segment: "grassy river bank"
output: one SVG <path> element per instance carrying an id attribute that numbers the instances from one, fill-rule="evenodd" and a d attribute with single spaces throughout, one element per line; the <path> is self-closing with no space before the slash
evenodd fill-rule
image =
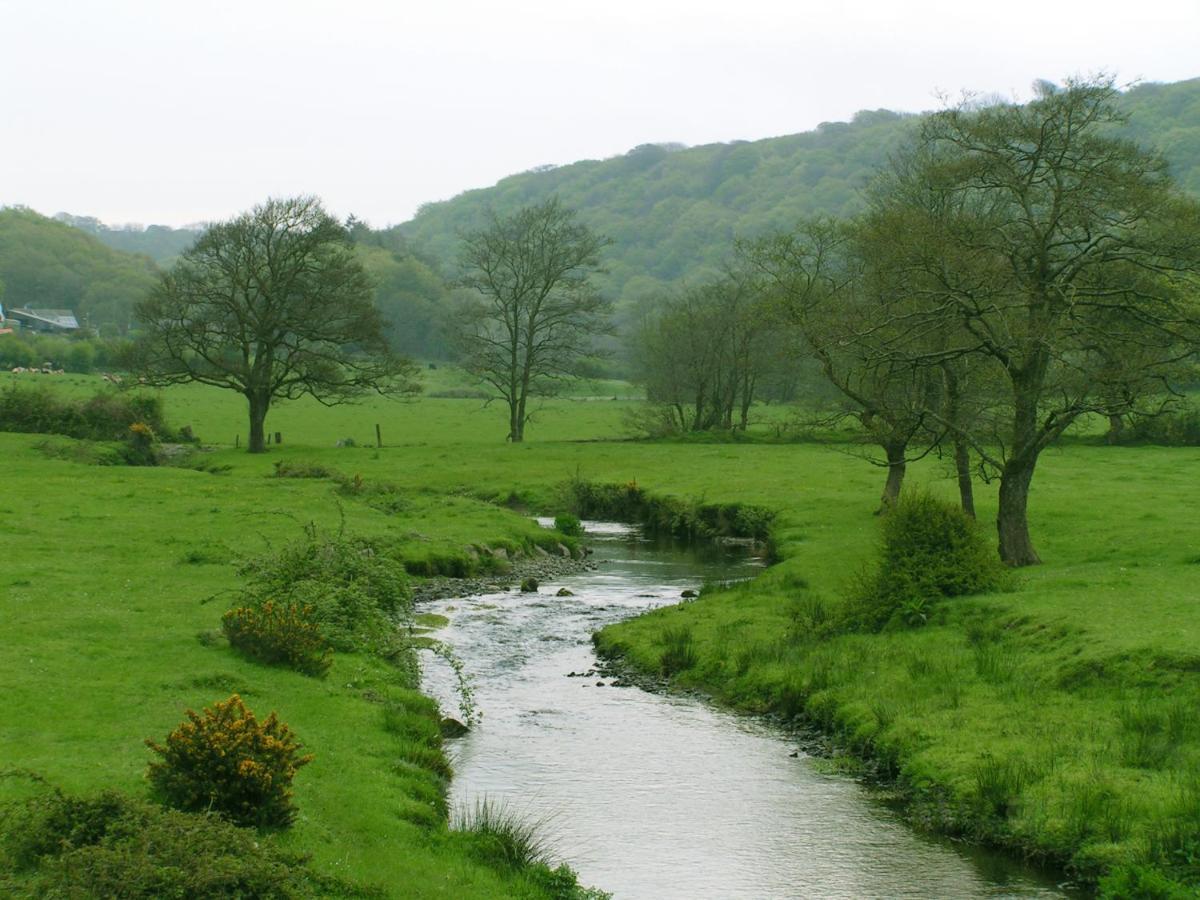
<path id="1" fill-rule="evenodd" d="M 385 694 L 425 718 L 435 714 L 411 687 L 393 683 L 375 660 L 340 654 L 325 681 L 254 665 L 201 637 L 216 627 L 222 604 L 201 601 L 235 585 L 232 558 L 293 536 L 302 520 L 401 540 L 413 560 L 464 559 L 469 545 L 527 547 L 536 526 L 497 502 L 554 514 L 573 502 L 568 482 L 622 486 L 701 521 L 717 506 L 761 528 L 752 510 L 770 509 L 769 535 L 780 562 L 750 584 L 706 590 L 699 600 L 611 626 L 597 637 L 601 650 L 740 708 L 819 722 L 848 752 L 879 759 L 905 789 L 916 822 L 1051 860 L 1090 883 L 1113 870 L 1147 896 L 1189 896 L 1200 870 L 1200 665 L 1197 602 L 1200 542 L 1192 511 L 1200 499 L 1195 450 L 1068 445 L 1047 454 L 1033 488 L 1032 529 L 1047 564 L 1021 573 L 1014 591 L 942 602 L 922 628 L 814 638 L 814 626 L 834 615 L 852 576 L 872 559 L 879 530 L 873 512 L 881 474 L 843 447 L 811 444 L 678 444 L 617 441 L 624 400 L 547 402 L 523 446 L 504 445 L 499 413 L 471 400 L 425 399 L 406 404 L 376 403 L 328 411 L 297 402 L 271 415 L 285 442 L 261 458 L 220 448 L 202 455 L 211 473 L 179 469 L 102 468 L 45 456 L 32 435 L 3 435 L 3 586 L 8 648 L 0 661 L 10 710 L 0 731 L 6 765 L 36 771 L 67 790 L 142 789 L 143 737 L 160 738 L 183 713 L 236 690 L 257 710 L 277 709 L 317 759 L 295 781 L 300 820 L 280 842 L 310 854 L 316 869 L 418 896 L 546 896 L 537 879 L 482 863 L 464 838 L 448 830 L 438 800 L 441 762 L 413 766 L 406 736 L 389 732 L 377 697 Z M 197 387 L 166 393 L 168 418 L 208 438 L 244 428 L 239 399 Z M 395 485 L 404 502 L 390 511 L 337 499 L 328 480 L 273 478 L 273 464 L 282 459 Z M 950 496 L 948 473 L 933 459 L 913 468 L 912 480 Z M 980 489 L 980 519 L 994 517 L 992 492 Z M 0 778 L 0 797 L 15 797 L 29 787 Z M 385 447 L 370 446 L 381 422 Z M 91 379 L 63 389 L 91 390 Z"/>

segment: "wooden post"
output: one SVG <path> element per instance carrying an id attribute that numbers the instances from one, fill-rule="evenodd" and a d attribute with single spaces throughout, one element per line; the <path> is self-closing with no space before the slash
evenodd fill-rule
<path id="1" fill-rule="evenodd" d="M 240 433 L 235 434 L 235 449 L 240 449 Z"/>
<path id="2" fill-rule="evenodd" d="M 377 442 L 377 448 L 382 448 L 382 442 L 380 424 L 376 423 L 375 427 Z"/>
<path id="3" fill-rule="evenodd" d="M 274 432 L 274 441 L 276 445 L 282 444 L 282 439 L 281 432 Z"/>

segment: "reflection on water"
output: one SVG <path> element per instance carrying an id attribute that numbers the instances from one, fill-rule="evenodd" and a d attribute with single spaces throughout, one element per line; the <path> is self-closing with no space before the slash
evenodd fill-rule
<path id="1" fill-rule="evenodd" d="M 1063 896 L 1052 886 L 993 856 L 981 862 L 944 842 L 922 838 L 850 779 L 820 774 L 787 736 L 764 724 L 718 710 L 693 699 L 652 694 L 633 687 L 613 687 L 603 676 L 573 677 L 596 666 L 589 633 L 604 625 L 679 599 L 684 589 L 698 589 L 705 580 L 748 577 L 759 563 L 741 550 L 710 548 L 704 554 L 645 540 L 627 526 L 585 522 L 599 568 L 543 586 L 538 595 L 512 592 L 437 602 L 424 607 L 452 619 L 439 636 L 455 647 L 476 679 L 476 699 L 485 716 L 479 727 L 451 745 L 455 771 L 451 801 L 469 803 L 481 796 L 501 799 L 531 819 L 543 820 L 555 854 L 578 871 L 582 881 L 611 891 L 616 898 L 943 898 Z M 426 687 L 455 715 L 451 676 L 439 663 L 427 660 Z M 559 598 L 553 592 L 565 585 L 576 596 Z"/>

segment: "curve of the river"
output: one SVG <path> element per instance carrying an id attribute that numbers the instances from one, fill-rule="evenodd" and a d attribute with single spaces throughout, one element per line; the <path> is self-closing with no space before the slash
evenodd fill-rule
<path id="1" fill-rule="evenodd" d="M 454 760 L 453 803 L 467 805 L 484 796 L 541 823 L 556 856 L 575 868 L 583 882 L 611 891 L 617 900 L 668 900 L 672 898 L 953 898 L 1064 896 L 1052 883 L 1004 859 L 921 836 L 852 779 L 823 773 L 781 730 L 693 699 L 610 685 L 607 678 L 571 676 L 595 669 L 590 632 L 655 606 L 678 602 L 682 590 L 698 588 L 705 580 L 748 577 L 759 563 L 743 554 L 704 553 L 647 541 L 627 526 L 586 522 L 597 568 L 542 586 L 539 595 L 510 592 L 434 602 L 422 607 L 452 620 L 438 635 L 455 649 L 474 677 L 476 699 L 484 717 L 478 728 L 451 744 Z M 450 672 L 434 661 L 426 666 L 425 685 L 456 716 Z M 575 596 L 554 597 L 557 588 L 566 586 Z"/>

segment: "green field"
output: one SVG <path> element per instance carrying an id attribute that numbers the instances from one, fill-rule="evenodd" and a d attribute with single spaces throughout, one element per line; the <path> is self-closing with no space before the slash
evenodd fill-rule
<path id="1" fill-rule="evenodd" d="M 283 841 L 313 854 L 315 866 L 412 896 L 538 896 L 536 886 L 477 862 L 459 841 L 411 815 L 430 785 L 396 762 L 404 740 L 384 730 L 379 707 L 364 694 L 403 691 L 374 660 L 341 655 L 325 681 L 253 665 L 197 636 L 216 628 L 224 604 L 204 600 L 237 584 L 231 559 L 289 539 L 303 520 L 401 540 L 414 560 L 446 557 L 472 545 L 527 546 L 536 526 L 497 502 L 553 514 L 566 508 L 568 480 L 638 485 L 650 494 L 698 504 L 751 503 L 776 511 L 771 538 L 781 562 L 754 582 L 608 629 L 599 644 L 645 669 L 658 671 L 669 633 L 688 636 L 696 662 L 674 678 L 742 708 L 817 720 L 848 750 L 882 760 L 910 793 L 918 822 L 1050 858 L 1090 879 L 1117 865 L 1144 864 L 1185 881 L 1200 874 L 1200 616 L 1200 532 L 1193 520 L 1200 497 L 1195 449 L 1112 448 L 1077 441 L 1046 453 L 1032 489 L 1031 528 L 1046 565 L 1019 573 L 1015 591 L 941 603 L 924 627 L 814 641 L 811 620 L 838 608 L 850 579 L 876 552 L 881 473 L 846 445 L 750 443 L 660 443 L 620 440 L 632 401 L 561 398 L 544 403 L 521 446 L 504 444 L 505 412 L 469 399 L 380 400 L 331 410 L 307 402 L 280 406 L 267 420 L 284 442 L 263 457 L 236 452 L 231 445 L 246 426 L 241 398 L 206 388 L 166 391 L 167 416 L 218 447 L 201 455 L 210 473 L 176 468 L 105 468 L 46 457 L 35 435 L 0 435 L 0 581 L 8 637 L 0 668 L 8 702 L 0 731 L 0 758 L 73 790 L 142 789 L 146 737 L 161 738 L 183 713 L 239 690 L 255 711 L 277 709 L 318 759 L 296 779 L 301 819 Z M 392 515 L 336 494 L 329 480 L 271 478 L 279 460 L 317 464 L 397 487 L 406 502 Z M 949 465 L 931 459 L 912 467 L 911 481 L 951 497 Z M 979 486 L 980 519 L 994 517 L 994 489 Z M 60 389 L 87 392 L 99 379 L 64 379 Z M 579 391 L 585 397 L 622 396 L 618 384 Z M 28 790 L 16 779 L 3 779 L 0 797 Z M 373 446 L 378 423 L 385 446 Z"/>

